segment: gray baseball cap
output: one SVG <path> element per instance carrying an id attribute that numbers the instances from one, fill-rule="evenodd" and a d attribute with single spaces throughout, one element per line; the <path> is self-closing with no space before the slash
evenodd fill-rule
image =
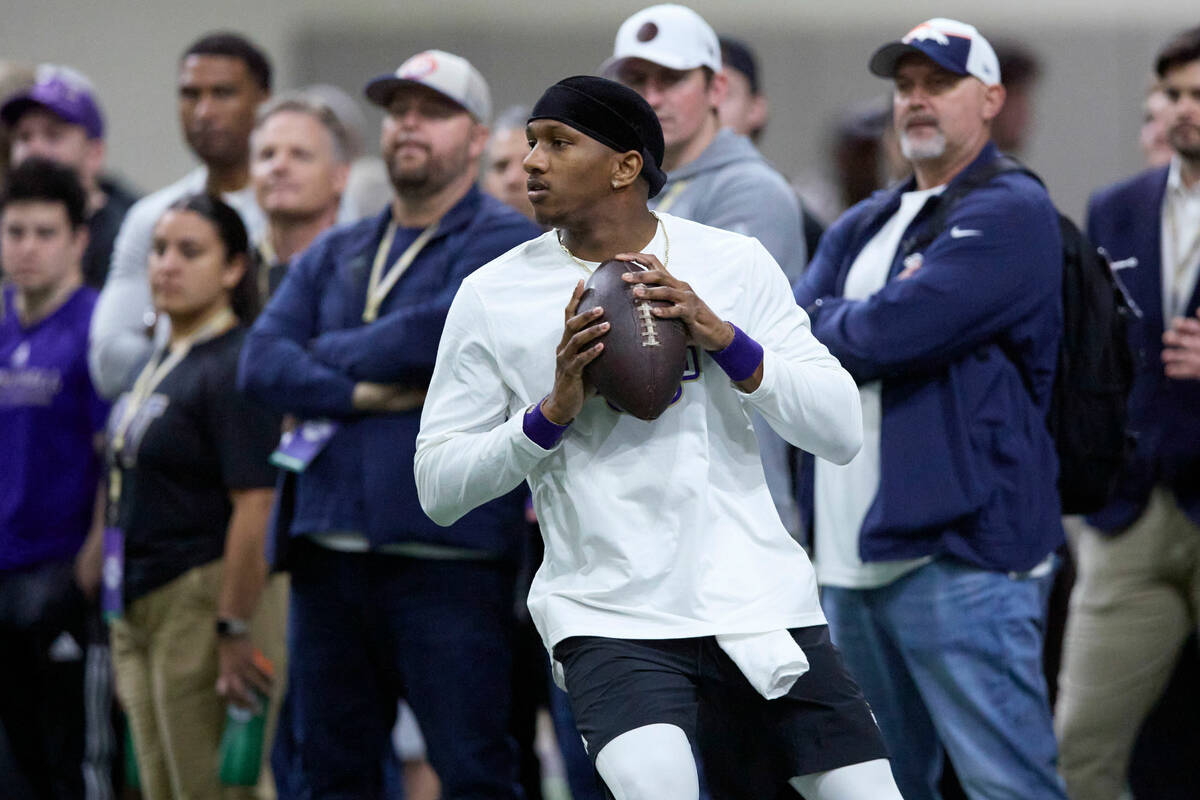
<path id="1" fill-rule="evenodd" d="M 489 88 L 482 75 L 465 58 L 440 50 L 427 50 L 411 57 L 392 73 L 375 77 L 365 87 L 365 95 L 372 103 L 387 108 L 396 90 L 405 85 L 420 85 L 435 91 L 461 106 L 478 122 L 487 123 L 491 116 L 491 101 Z"/>

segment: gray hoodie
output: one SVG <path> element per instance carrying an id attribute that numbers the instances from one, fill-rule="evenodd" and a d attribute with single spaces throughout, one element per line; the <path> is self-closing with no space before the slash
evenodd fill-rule
<path id="1" fill-rule="evenodd" d="M 664 188 L 650 203 L 652 208 L 715 227 L 756 237 L 781 266 L 792 284 L 798 279 L 807 261 L 800 211 L 796 195 L 782 175 L 769 165 L 748 138 L 723 127 L 707 148 L 694 160 L 670 172 Z"/>
<path id="2" fill-rule="evenodd" d="M 723 127 L 705 150 L 694 160 L 670 172 L 662 190 L 650 203 L 652 208 L 711 226 L 757 238 L 780 265 L 792 284 L 798 279 L 807 261 L 807 257 L 797 197 L 785 179 L 766 162 L 748 138 Z M 758 440 L 767 484 L 781 520 L 792 535 L 799 537 L 801 524 L 791 473 L 789 445 L 755 412 L 752 419 Z"/>

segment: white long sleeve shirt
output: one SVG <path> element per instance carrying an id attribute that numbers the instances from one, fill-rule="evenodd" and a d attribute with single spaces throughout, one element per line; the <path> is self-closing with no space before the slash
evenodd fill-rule
<path id="1" fill-rule="evenodd" d="M 126 387 L 135 366 L 145 361 L 153 346 L 146 334 L 147 324 L 155 319 L 148 280 L 148 260 L 151 250 L 154 227 L 170 205 L 189 194 L 205 191 L 208 170 L 201 166 L 174 183 L 143 198 L 133 205 L 124 219 L 115 242 L 109 275 L 99 297 L 91 323 L 88 361 L 93 382 L 102 396 L 114 398 Z M 258 207 L 253 188 L 249 183 L 244 189 L 222 195 L 222 199 L 238 212 L 246 226 L 252 245 L 261 240 L 266 228 L 265 218 Z"/>
<path id="2" fill-rule="evenodd" d="M 691 286 L 718 316 L 739 326 L 764 347 L 763 382 L 753 393 L 741 393 L 709 356 L 692 349 L 680 399 L 655 421 L 646 422 L 614 410 L 603 398 L 591 397 L 555 447 L 546 451 L 524 435 L 523 413 L 552 390 L 564 309 L 575 285 L 588 271 L 560 249 L 553 231 L 514 249 L 466 278 L 450 309 L 424 409 L 415 459 L 416 481 L 423 509 L 439 524 L 450 524 L 472 508 L 528 480 L 547 547 L 529 595 L 529 609 L 548 649 L 569 636 L 590 635 L 632 639 L 693 637 L 731 633 L 756 633 L 823 623 L 813 571 L 805 553 L 780 523 L 766 485 L 748 410 L 756 408 L 786 440 L 821 457 L 845 464 L 859 450 L 862 434 L 859 395 L 853 380 L 810 332 L 807 316 L 795 303 L 783 273 L 759 241 L 661 213 L 670 246 L 668 271 Z M 645 250 L 667 261 L 662 226 Z"/>

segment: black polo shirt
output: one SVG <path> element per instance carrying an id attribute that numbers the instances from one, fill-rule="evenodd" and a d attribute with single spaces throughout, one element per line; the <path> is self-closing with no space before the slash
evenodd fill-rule
<path id="1" fill-rule="evenodd" d="M 232 507 L 229 491 L 274 486 L 276 471 L 267 461 L 280 435 L 280 417 L 242 396 L 236 389 L 237 362 L 246 330 L 239 326 L 213 339 L 195 345 L 185 358 L 162 380 L 131 422 L 119 461 L 122 479 L 117 521 L 125 534 L 125 601 L 130 602 L 192 569 L 222 557 Z M 117 401 L 112 418 L 120 419 L 128 392 Z"/>

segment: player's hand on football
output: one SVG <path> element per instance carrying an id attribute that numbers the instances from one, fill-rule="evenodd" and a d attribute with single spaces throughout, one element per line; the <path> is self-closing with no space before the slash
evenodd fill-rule
<path id="1" fill-rule="evenodd" d="M 685 324 L 692 340 L 697 346 L 710 351 L 722 350 L 732 342 L 734 335 L 732 327 L 717 316 L 695 292 L 690 285 L 672 276 L 654 254 L 638 253 L 623 253 L 616 256 L 618 260 L 633 262 L 646 267 L 645 271 L 632 270 L 623 276 L 624 280 L 633 284 L 633 294 L 637 298 L 670 302 L 672 306 L 657 306 L 652 308 L 652 313 L 657 317 L 666 319 L 677 318 Z"/>
<path id="2" fill-rule="evenodd" d="M 1162 353 L 1165 374 L 1169 377 L 1179 379 L 1200 379 L 1200 317 L 1178 317 L 1173 320 L 1170 328 L 1163 335 L 1164 346 Z"/>
<path id="3" fill-rule="evenodd" d="M 556 350 L 556 367 L 554 388 L 542 404 L 542 413 L 551 422 L 561 425 L 566 424 L 577 416 L 590 392 L 583 380 L 583 368 L 598 356 L 604 347 L 603 343 L 596 340 L 609 330 L 609 323 L 600 321 L 604 310 L 599 307 L 580 313 L 576 313 L 584 291 L 584 280 L 579 280 L 564 311 L 565 322 L 563 336 Z"/>

